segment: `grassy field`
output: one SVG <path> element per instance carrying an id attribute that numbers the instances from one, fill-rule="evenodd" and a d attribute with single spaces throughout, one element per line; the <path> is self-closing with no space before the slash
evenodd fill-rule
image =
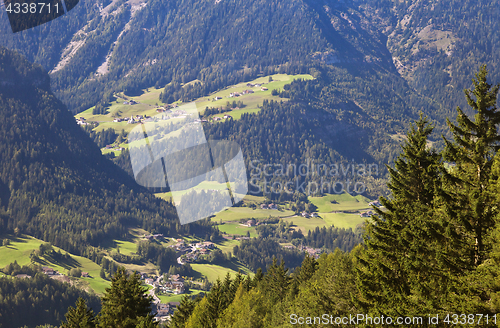
<path id="1" fill-rule="evenodd" d="M 101 278 L 100 277 L 100 266 L 86 258 L 71 254 L 70 253 L 71 259 L 63 262 L 56 261 L 49 257 L 41 257 L 39 264 L 41 265 L 50 267 L 58 271 L 63 274 L 67 275 L 68 271 L 73 268 L 79 268 L 83 271 L 89 273 L 91 277 L 79 279 L 87 284 L 98 294 L 102 294 L 105 288 L 109 286 L 110 282 Z M 11 239 L 11 245 L 7 246 L 0 246 L 0 269 L 15 261 L 21 266 L 30 264 L 30 260 L 29 256 L 32 250 L 37 250 L 43 241 L 37 239 L 29 236 L 15 237 L 11 235 L 1 237 Z M 57 247 L 52 247 L 56 252 L 61 251 L 64 255 L 66 252 Z"/>
<path id="2" fill-rule="evenodd" d="M 191 289 L 188 293 L 176 295 L 175 294 L 169 295 L 157 295 L 159 299 L 160 299 L 162 303 L 175 302 L 180 302 L 182 298 L 186 295 L 194 296 L 197 295 L 202 292 L 201 290 L 197 290 Z"/>
<path id="3" fill-rule="evenodd" d="M 225 253 L 231 252 L 232 254 L 234 246 L 239 245 L 240 243 L 240 241 L 236 240 L 225 240 L 216 243 L 218 248 Z"/>
<path id="4" fill-rule="evenodd" d="M 250 232 L 250 237 L 257 237 L 258 235 L 256 231 L 255 232 L 255 227 L 247 227 L 242 225 L 238 222 L 232 222 L 230 223 L 226 223 L 217 226 L 220 231 L 226 233 L 230 235 L 241 235 L 246 236 L 247 232 Z"/>
<path id="5" fill-rule="evenodd" d="M 322 213 L 327 213 L 337 211 L 359 211 L 365 209 L 370 209 L 370 206 L 367 204 L 371 201 L 362 195 L 352 196 L 346 193 L 341 194 L 329 194 L 322 197 L 308 197 L 309 201 L 318 207 L 317 212 Z"/>
<path id="6" fill-rule="evenodd" d="M 238 268 L 242 274 L 249 274 L 253 277 L 253 273 L 247 268 L 240 263 L 235 261 L 233 261 L 228 263 L 224 266 L 212 264 L 200 264 L 192 263 L 190 264 L 194 271 L 198 272 L 202 276 L 207 278 L 211 282 L 215 282 L 219 278 L 222 280 L 226 275 L 229 272 L 232 277 L 234 278 L 238 271 Z"/>
<path id="7" fill-rule="evenodd" d="M 233 207 L 219 213 L 211 220 L 218 223 L 221 219 L 223 222 L 230 221 L 236 221 L 242 219 L 247 219 L 254 218 L 258 219 L 267 218 L 270 216 L 277 217 L 291 216 L 295 212 L 286 210 L 285 211 L 271 210 L 253 209 L 246 207 Z"/>

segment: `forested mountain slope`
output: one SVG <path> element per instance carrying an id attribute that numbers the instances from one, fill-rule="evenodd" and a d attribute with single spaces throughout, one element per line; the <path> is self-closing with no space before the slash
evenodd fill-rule
<path id="1" fill-rule="evenodd" d="M 0 44 L 16 50 L 51 71 L 51 83 L 57 95 L 74 113 L 108 101 L 114 91 L 136 92 L 142 88 L 167 86 L 161 100 L 171 102 L 174 86 L 198 79 L 182 100 L 190 100 L 234 83 L 272 72 L 305 73 L 318 73 L 329 78 L 323 81 L 324 93 L 308 95 L 321 100 L 320 105 L 327 110 L 333 109 L 348 116 L 359 112 L 358 127 L 371 120 L 385 124 L 383 131 L 390 134 L 401 132 L 408 119 L 415 119 L 418 111 L 422 110 L 438 123 L 436 135 L 447 132 L 442 123 L 445 116 L 452 116 L 455 105 L 463 105 L 462 89 L 470 86 L 470 75 L 482 63 L 488 64 L 492 80 L 498 77 L 498 38 L 493 31 L 497 30 L 500 17 L 498 2 L 471 2 L 362 0 L 353 2 L 295 0 L 291 1 L 192 1 L 122 0 L 111 2 L 82 1 L 68 15 L 29 31 L 13 34 L 9 30 L 5 13 L 0 13 L 0 29 L 5 32 Z M 376 143 L 381 144 L 373 153 L 380 153 L 391 144 L 391 140 L 378 138 Z M 382 117 L 391 117 L 391 123 Z"/>
<path id="2" fill-rule="evenodd" d="M 149 231 L 160 231 L 172 233 L 198 229 L 198 225 L 180 227 L 172 205 L 158 199 L 137 186 L 135 181 L 102 156 L 100 151 L 87 135 L 76 125 L 73 117 L 63 104 L 51 93 L 47 74 L 38 66 L 33 66 L 17 54 L 2 48 L 0 52 L 0 113 L 2 120 L 0 127 L 0 153 L 2 214 L 0 224 L 2 232 L 22 232 L 50 242 L 69 251 L 82 254 L 88 245 L 97 246 L 108 239 L 127 235 L 127 224 L 141 225 Z"/>

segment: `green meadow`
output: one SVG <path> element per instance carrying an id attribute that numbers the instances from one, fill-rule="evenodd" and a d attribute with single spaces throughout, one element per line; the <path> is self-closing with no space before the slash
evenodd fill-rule
<path id="1" fill-rule="evenodd" d="M 324 196 L 320 197 L 308 197 L 309 201 L 318 207 L 317 212 L 322 213 L 326 213 L 338 211 L 360 211 L 366 209 L 370 209 L 369 202 L 371 202 L 369 199 L 361 195 L 353 196 L 344 192 L 343 194 L 328 194 Z"/>
<path id="2" fill-rule="evenodd" d="M 177 295 L 173 294 L 167 295 L 157 295 L 157 296 L 161 301 L 162 303 L 175 302 L 180 302 L 185 295 L 194 296 L 195 296 L 202 292 L 204 292 L 200 290 L 190 289 L 191 290 L 187 293 Z"/>
<path id="3" fill-rule="evenodd" d="M 200 264 L 192 263 L 190 264 L 194 271 L 198 273 L 203 277 L 205 277 L 211 282 L 215 282 L 219 278 L 222 280 L 228 273 L 234 278 L 238 272 L 239 269 L 242 274 L 249 274 L 253 277 L 253 273 L 247 268 L 239 262 L 233 260 L 225 266 L 218 265 L 212 264 Z"/>
<path id="4" fill-rule="evenodd" d="M 73 268 L 79 268 L 84 272 L 88 272 L 91 277 L 87 278 L 78 278 L 98 294 L 102 294 L 106 288 L 110 285 L 109 281 L 100 278 L 100 266 L 93 262 L 89 259 L 75 255 L 70 254 L 70 259 L 63 262 L 55 260 L 47 255 L 40 258 L 39 265 L 50 267 L 59 272 L 66 275 Z M 15 261 L 21 266 L 31 264 L 29 256 L 32 250 L 36 250 L 44 241 L 28 236 L 15 237 L 11 235 L 6 235 L 1 237 L 11 239 L 11 244 L 7 246 L 0 246 L 0 269 Z M 57 247 L 52 247 L 56 252 L 61 251 L 64 255 L 66 252 Z"/>
<path id="5" fill-rule="evenodd" d="M 256 231 L 255 232 L 255 227 L 247 227 L 242 225 L 238 222 L 226 222 L 228 223 L 223 223 L 221 226 L 220 223 L 217 227 L 220 231 L 230 235 L 239 235 L 246 236 L 248 231 L 249 233 L 250 231 L 250 237 L 257 237 L 258 235 Z"/>

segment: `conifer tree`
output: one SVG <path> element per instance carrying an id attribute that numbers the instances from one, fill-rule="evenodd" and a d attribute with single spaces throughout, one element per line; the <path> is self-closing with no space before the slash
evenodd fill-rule
<path id="1" fill-rule="evenodd" d="M 143 317 L 138 318 L 137 324 L 135 328 L 156 328 L 158 325 L 158 323 L 154 321 L 154 316 L 150 314 L 149 316 Z"/>
<path id="2" fill-rule="evenodd" d="M 186 294 L 182 299 L 173 316 L 169 328 L 183 328 L 191 315 L 196 305 L 194 301 Z"/>
<path id="3" fill-rule="evenodd" d="M 470 254 L 469 261 L 470 267 L 477 267 L 484 261 L 488 248 L 485 244 L 485 238 L 495 223 L 494 219 L 497 212 L 492 193 L 487 193 L 494 155 L 500 147 L 500 136 L 497 131 L 500 123 L 500 113 L 496 108 L 497 96 L 500 85 L 493 86 L 487 82 L 487 66 L 482 66 L 473 80 L 473 90 L 465 90 L 466 101 L 475 113 L 474 120 L 470 119 L 461 109 L 457 108 L 457 126 L 447 120 L 448 125 L 453 135 L 454 143 L 443 137 L 446 144 L 444 158 L 455 164 L 445 175 L 448 195 L 447 203 L 453 205 L 448 207 L 448 212 L 451 219 L 458 222 L 460 229 L 466 231 L 459 236 L 467 243 L 464 252 Z"/>
<path id="4" fill-rule="evenodd" d="M 374 207 L 376 214 L 367 223 L 365 240 L 366 250 L 358 255 L 360 265 L 357 269 L 357 283 L 362 297 L 358 302 L 360 306 L 375 312 L 397 315 L 408 315 L 412 313 L 418 313 L 427 307 L 432 307 L 427 302 L 432 299 L 429 295 L 435 295 L 435 286 L 443 277 L 435 274 L 439 269 L 439 263 L 435 261 L 438 250 L 438 244 L 444 239 L 442 228 L 433 213 L 438 206 L 438 190 L 440 186 L 440 155 L 427 147 L 427 140 L 433 129 L 426 118 L 421 117 L 412 125 L 402 148 L 402 152 L 395 161 L 394 168 L 388 167 L 390 178 L 388 186 L 392 193 L 391 199 L 381 197 L 380 201 L 386 210 Z"/>
<path id="5" fill-rule="evenodd" d="M 269 299 L 270 304 L 275 304 L 280 300 L 284 299 L 288 291 L 289 286 L 291 282 L 291 278 L 288 274 L 288 269 L 285 268 L 285 266 L 283 258 L 278 266 L 277 258 L 273 256 L 273 262 L 268 269 L 262 280 L 262 288 L 267 295 Z"/>
<path id="6" fill-rule="evenodd" d="M 75 308 L 69 307 L 68 311 L 65 316 L 66 320 L 61 324 L 61 328 L 96 328 L 96 322 L 94 314 L 92 310 L 86 307 L 86 301 L 81 297 L 77 300 Z"/>
<path id="7" fill-rule="evenodd" d="M 102 299 L 102 308 L 99 319 L 99 323 L 102 328 L 135 328 L 138 322 L 138 318 L 143 317 L 147 317 L 151 311 L 152 296 L 146 296 L 147 288 L 142 286 L 138 274 L 129 275 L 122 266 L 116 272 L 111 281 L 111 287 L 107 288 Z"/>

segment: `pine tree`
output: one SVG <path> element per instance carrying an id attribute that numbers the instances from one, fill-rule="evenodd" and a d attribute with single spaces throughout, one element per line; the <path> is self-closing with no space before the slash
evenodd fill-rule
<path id="1" fill-rule="evenodd" d="M 95 317 L 93 311 L 86 306 L 86 302 L 83 298 L 79 298 L 76 303 L 76 308 L 69 307 L 68 311 L 65 316 L 66 320 L 61 324 L 61 328 L 96 328 L 96 322 Z"/>
<path id="2" fill-rule="evenodd" d="M 367 222 L 365 239 L 366 251 L 357 255 L 360 265 L 357 269 L 357 282 L 362 297 L 358 302 L 360 306 L 375 312 L 396 315 L 407 315 L 420 312 L 428 306 L 433 307 L 427 303 L 435 293 L 435 286 L 442 277 L 438 275 L 440 262 L 435 261 L 440 243 L 444 239 L 442 228 L 434 214 L 439 202 L 438 191 L 440 187 L 440 155 L 427 147 L 427 140 L 433 129 L 426 118 L 421 117 L 411 126 L 405 142 L 402 146 L 402 152 L 395 161 L 394 168 L 388 167 L 390 178 L 388 186 L 392 193 L 392 199 L 381 197 L 380 201 L 386 209 L 384 210 L 374 207 L 376 214 Z"/>
<path id="3" fill-rule="evenodd" d="M 99 319 L 99 323 L 102 328 L 135 328 L 139 317 L 147 317 L 151 311 L 151 307 L 152 297 L 145 294 L 147 289 L 141 285 L 140 277 L 137 274 L 129 275 L 122 266 L 117 270 L 111 281 L 111 287 L 107 288 L 102 299 L 102 308 Z"/>
<path id="4" fill-rule="evenodd" d="M 468 245 L 465 251 L 470 253 L 470 267 L 477 267 L 484 261 L 488 248 L 485 244 L 485 238 L 494 225 L 497 212 L 492 193 L 487 192 L 494 156 L 500 146 L 500 136 L 497 131 L 500 123 L 500 113 L 496 107 L 497 95 L 500 85 L 493 86 L 487 82 L 487 71 L 486 66 L 482 66 L 473 80 L 474 90 L 465 90 L 466 99 L 468 104 L 475 112 L 474 120 L 469 119 L 460 108 L 457 108 L 457 126 L 447 120 L 448 125 L 451 130 L 454 139 L 453 143 L 444 138 L 446 145 L 444 158 L 455 164 L 450 171 L 445 175 L 447 184 L 448 202 L 453 205 L 448 208 L 450 216 L 466 231 L 460 236 Z"/>
<path id="5" fill-rule="evenodd" d="M 274 304 L 284 299 L 288 291 L 289 286 L 291 282 L 291 278 L 288 274 L 288 268 L 286 270 L 283 258 L 278 266 L 277 258 L 273 256 L 273 262 L 268 269 L 262 281 L 262 288 L 269 299 L 270 304 Z"/>
<path id="6" fill-rule="evenodd" d="M 169 328 L 183 328 L 191 315 L 195 307 L 195 303 L 189 296 L 185 295 L 182 299 L 173 316 Z"/>
<path id="7" fill-rule="evenodd" d="M 154 317 L 153 315 L 149 315 L 147 316 L 138 318 L 137 324 L 135 328 L 156 328 L 158 325 L 158 323 L 154 321 Z"/>

